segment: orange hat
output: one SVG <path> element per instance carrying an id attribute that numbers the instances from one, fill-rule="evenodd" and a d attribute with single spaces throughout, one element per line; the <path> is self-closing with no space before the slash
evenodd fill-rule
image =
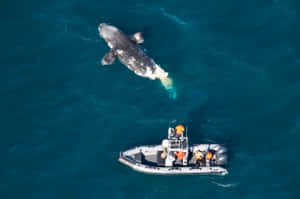
<path id="1" fill-rule="evenodd" d="M 185 129 L 183 125 L 181 124 L 180 124 L 175 127 L 177 135 L 178 134 L 182 134 L 183 133 Z"/>
<path id="2" fill-rule="evenodd" d="M 196 160 L 200 159 L 201 160 L 203 156 L 203 154 L 199 151 L 198 150 L 195 154 L 195 159 L 198 159 Z"/>
<path id="3" fill-rule="evenodd" d="M 211 152 L 208 152 L 206 155 L 206 159 L 208 159 L 208 160 L 212 159 L 213 155 Z"/>
<path id="4" fill-rule="evenodd" d="M 184 156 L 185 158 L 185 153 L 183 151 L 179 151 L 175 153 L 177 154 L 176 155 L 179 160 L 183 160 Z"/>
<path id="5" fill-rule="evenodd" d="M 168 153 L 164 152 L 162 153 L 161 153 L 160 157 L 163 159 L 165 159 L 167 154 Z"/>

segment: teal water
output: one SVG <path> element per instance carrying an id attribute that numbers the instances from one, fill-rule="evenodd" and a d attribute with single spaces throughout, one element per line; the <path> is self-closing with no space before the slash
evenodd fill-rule
<path id="1" fill-rule="evenodd" d="M 1 6 L 0 57 L 1 126 L 0 153 L 2 159 L 0 166 L 0 198 L 44 198 L 226 198 L 249 199 L 272 198 L 299 198 L 300 163 L 299 159 L 300 123 L 300 81 L 299 2 L 291 0 L 266 0 L 156 1 L 109 1 L 55 0 L 51 2 L 28 1 L 5 3 Z M 225 144 L 230 150 L 229 176 L 153 176 L 135 172 L 117 162 L 118 152 L 137 145 L 158 143 L 166 136 L 169 123 L 174 120 L 188 123 L 191 143 L 215 142 Z M 143 46 L 154 60 L 170 73 L 177 91 L 177 100 L 171 100 L 159 81 L 153 81 L 137 76 L 118 62 L 108 67 L 100 67 L 100 61 L 109 48 L 98 35 L 97 27 L 100 22 L 112 23 L 128 34 L 143 31 L 145 39 Z"/>

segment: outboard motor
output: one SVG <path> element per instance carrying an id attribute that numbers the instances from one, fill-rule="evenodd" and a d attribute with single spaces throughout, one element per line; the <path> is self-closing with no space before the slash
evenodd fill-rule
<path id="1" fill-rule="evenodd" d="M 211 145 L 210 144 L 209 149 L 214 151 L 218 151 L 221 147 L 220 145 Z"/>
<path id="2" fill-rule="evenodd" d="M 220 166 L 226 165 L 227 163 L 227 156 L 224 154 L 220 154 L 222 155 L 217 156 L 216 160 L 216 164 Z"/>
<path id="3" fill-rule="evenodd" d="M 222 153 L 223 154 L 227 152 L 227 149 L 224 147 L 220 147 L 216 152 L 216 153 L 219 157 Z"/>

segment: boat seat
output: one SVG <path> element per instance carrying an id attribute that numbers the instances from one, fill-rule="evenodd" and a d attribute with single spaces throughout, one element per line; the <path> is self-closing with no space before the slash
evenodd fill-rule
<path id="1" fill-rule="evenodd" d="M 163 151 L 158 151 L 157 154 L 157 165 L 160 166 L 165 166 L 165 159 L 162 159 L 161 157 L 161 153 L 162 155 Z"/>
<path id="2" fill-rule="evenodd" d="M 142 163 L 144 159 L 144 156 L 142 152 L 141 152 L 134 154 L 134 159 L 137 161 L 135 162 Z"/>

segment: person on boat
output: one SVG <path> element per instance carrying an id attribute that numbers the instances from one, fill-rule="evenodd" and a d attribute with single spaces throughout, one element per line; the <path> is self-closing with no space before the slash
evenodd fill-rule
<path id="1" fill-rule="evenodd" d="M 177 138 L 182 136 L 184 131 L 185 131 L 185 129 L 183 125 L 181 124 L 177 125 L 175 128 L 176 136 Z"/>
<path id="2" fill-rule="evenodd" d="M 197 152 L 196 150 L 194 157 L 196 160 L 196 166 L 204 166 L 204 161 L 203 163 L 204 157 L 203 159 L 203 154 L 199 149 Z"/>
<path id="3" fill-rule="evenodd" d="M 185 152 L 181 151 L 177 151 L 176 154 L 177 159 L 179 160 L 183 160 L 185 156 Z"/>
<path id="4" fill-rule="evenodd" d="M 206 155 L 205 157 L 206 161 L 206 166 L 210 166 L 211 158 L 212 160 L 213 156 L 212 152 L 209 151 Z"/>

